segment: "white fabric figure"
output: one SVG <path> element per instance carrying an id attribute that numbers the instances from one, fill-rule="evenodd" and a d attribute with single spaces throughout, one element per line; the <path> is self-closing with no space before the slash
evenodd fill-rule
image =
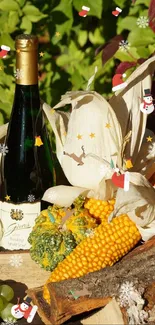
<path id="1" fill-rule="evenodd" d="M 145 94 L 146 95 L 144 95 L 142 103 L 140 105 L 140 110 L 145 114 L 151 114 L 154 110 L 153 99 L 151 94 L 150 89 L 146 89 L 144 90 Z"/>
<path id="2" fill-rule="evenodd" d="M 19 297 L 18 299 L 18 303 L 12 307 L 11 312 L 11 313 L 15 318 L 20 319 L 24 317 L 27 321 L 29 323 L 31 323 L 35 315 L 38 308 L 36 305 L 32 306 L 30 304 L 31 298 L 27 297 L 20 305 L 19 302 Z"/>

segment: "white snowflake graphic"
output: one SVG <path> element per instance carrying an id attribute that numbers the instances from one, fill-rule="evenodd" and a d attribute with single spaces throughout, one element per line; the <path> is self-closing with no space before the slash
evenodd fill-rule
<path id="1" fill-rule="evenodd" d="M 123 40 L 119 42 L 119 49 L 122 51 L 127 52 L 128 51 L 130 47 L 130 43 L 126 40 L 127 41 Z"/>
<path id="2" fill-rule="evenodd" d="M 0 144 L 0 153 L 3 153 L 1 154 L 6 155 L 8 152 L 8 147 L 4 144 Z"/>
<path id="3" fill-rule="evenodd" d="M 143 309 L 145 302 L 143 298 L 142 297 L 143 292 L 144 292 L 143 288 L 137 290 L 132 282 L 128 282 L 123 283 L 120 288 L 120 293 L 119 297 L 120 305 L 121 307 L 125 307 L 127 308 L 127 312 L 129 319 L 129 325 L 134 325 L 145 324 L 145 322 L 148 318 L 148 313 L 144 310 Z"/>
<path id="4" fill-rule="evenodd" d="M 147 17 L 148 16 L 140 16 L 137 20 L 137 24 L 139 28 L 145 28 L 149 26 L 149 21 Z"/>
<path id="5" fill-rule="evenodd" d="M 23 258 L 19 255 L 14 255 L 12 256 L 11 256 L 9 261 L 11 266 L 15 267 L 16 268 L 20 267 L 21 266 L 23 262 Z"/>
<path id="6" fill-rule="evenodd" d="M 120 288 L 119 293 L 120 291 L 119 299 L 120 297 L 120 305 L 123 307 L 127 306 L 130 302 L 131 297 L 131 293 L 135 290 L 135 288 L 132 282 L 131 283 L 127 281 L 128 282 L 123 283 Z"/>
<path id="7" fill-rule="evenodd" d="M 21 69 L 16 69 L 14 73 L 14 75 L 16 78 L 17 79 L 22 79 L 23 77 L 23 70 Z"/>
<path id="8" fill-rule="evenodd" d="M 33 194 L 29 194 L 28 197 L 28 201 L 30 202 L 34 202 L 35 200 L 35 196 Z"/>

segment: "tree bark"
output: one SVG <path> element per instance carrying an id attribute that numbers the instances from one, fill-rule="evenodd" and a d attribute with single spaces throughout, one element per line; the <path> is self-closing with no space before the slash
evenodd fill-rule
<path id="1" fill-rule="evenodd" d="M 87 275 L 79 278 L 66 280 L 60 282 L 48 284 L 51 300 L 51 304 L 49 305 L 45 302 L 42 296 L 42 291 L 43 287 L 37 288 L 32 290 L 28 290 L 28 294 L 39 307 L 38 311 L 40 316 L 47 325 L 50 324 L 56 325 L 61 324 L 73 316 L 85 313 L 98 308 L 103 307 L 110 301 L 113 296 L 118 298 L 120 286 L 126 281 L 133 282 L 136 288 L 143 288 L 147 299 L 147 304 L 152 307 L 155 305 L 155 290 L 153 291 L 154 295 L 149 293 L 152 287 L 154 287 L 155 281 L 155 235 L 152 239 L 136 248 L 131 252 L 129 253 L 120 261 L 111 267 L 107 267 L 99 271 L 87 274 Z M 72 294 L 70 294 L 70 290 L 74 291 L 83 289 L 83 284 L 87 287 L 89 294 L 85 296 L 81 296 L 77 299 L 74 298 Z"/>

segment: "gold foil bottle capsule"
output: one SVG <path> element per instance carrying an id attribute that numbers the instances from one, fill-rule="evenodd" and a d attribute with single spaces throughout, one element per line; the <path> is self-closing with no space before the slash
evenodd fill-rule
<path id="1" fill-rule="evenodd" d="M 38 83 L 38 39 L 36 36 L 32 35 L 23 34 L 17 36 L 15 41 L 16 57 L 16 72 L 15 70 L 16 83 L 22 85 L 34 85 Z"/>

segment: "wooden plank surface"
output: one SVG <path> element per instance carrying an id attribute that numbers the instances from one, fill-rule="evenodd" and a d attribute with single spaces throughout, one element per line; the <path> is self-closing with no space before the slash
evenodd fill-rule
<path id="1" fill-rule="evenodd" d="M 51 273 L 43 269 L 31 259 L 30 254 L 27 252 L 22 252 L 18 251 L 20 252 L 5 252 L 7 253 L 0 252 L 0 279 L 4 281 L 8 280 L 13 280 L 17 282 L 21 282 L 25 284 L 28 288 L 31 288 L 43 285 L 46 281 L 48 278 L 50 274 Z M 16 263 L 16 259 L 20 260 L 21 258 L 21 265 L 17 266 L 13 265 L 11 265 L 12 262 Z"/>
<path id="2" fill-rule="evenodd" d="M 32 260 L 28 252 L 13 252 L 0 252 L 0 283 L 4 283 L 10 285 L 13 289 L 15 293 L 15 296 L 12 302 L 15 304 L 17 303 L 17 297 L 20 297 L 21 302 L 25 295 L 25 291 L 29 288 L 37 287 L 44 284 L 48 278 L 51 273 L 43 269 Z M 31 325 L 42 325 L 43 323 L 38 315 L 36 315 Z M 18 324 L 25 325 L 27 324 L 27 321 L 23 318 L 20 320 L 18 320 Z M 17 262 L 17 258 L 21 263 L 18 267 L 11 265 L 12 261 Z"/>
<path id="3" fill-rule="evenodd" d="M 11 303 L 17 304 L 17 298 L 20 297 L 21 302 L 25 296 L 25 291 L 29 288 L 39 287 L 43 285 L 49 277 L 50 274 L 51 273 L 43 269 L 32 260 L 28 251 L 20 251 L 14 252 L 9 251 L 5 252 L 0 252 L 0 284 L 6 284 L 10 285 L 13 289 L 15 294 L 14 298 Z M 22 262 L 20 266 L 16 267 L 11 265 L 11 261 L 16 258 L 19 258 L 19 255 L 22 259 Z M 38 314 L 36 314 L 34 319 L 31 325 L 44 325 L 40 318 Z M 82 325 L 80 322 L 80 318 L 76 317 L 71 321 L 67 322 L 66 325 Z M 23 318 L 17 321 L 17 324 L 22 325 L 27 325 L 27 320 Z M 0 323 L 1 325 L 1 318 Z"/>

